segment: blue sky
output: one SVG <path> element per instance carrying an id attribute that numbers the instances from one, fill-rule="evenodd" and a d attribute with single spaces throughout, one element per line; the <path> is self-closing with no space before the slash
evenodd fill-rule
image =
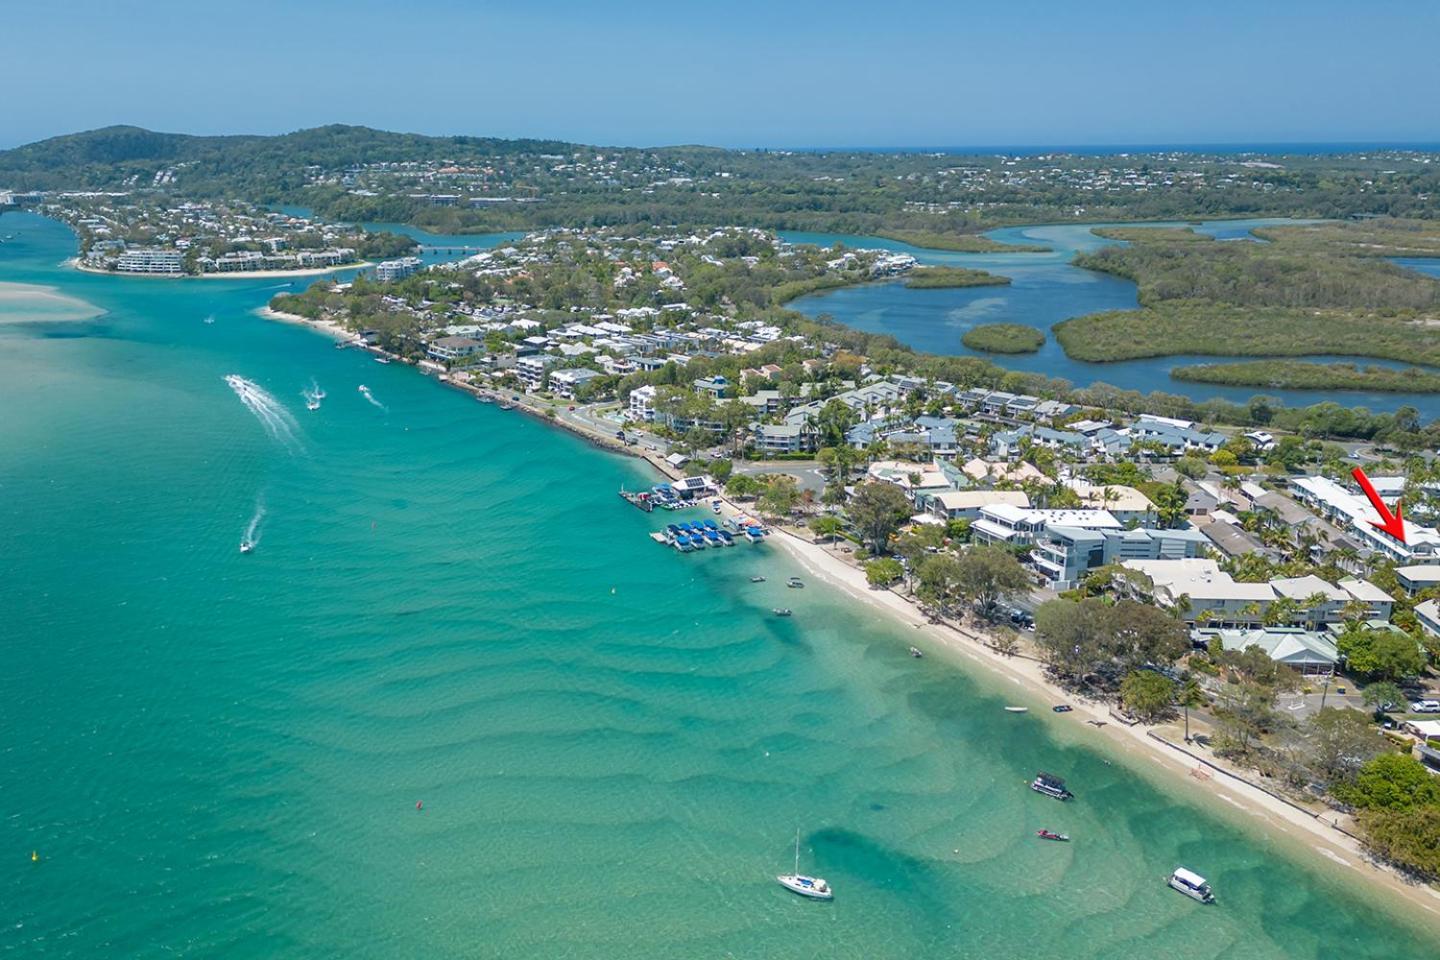
<path id="1" fill-rule="evenodd" d="M 339 121 L 421 133 L 543 137 L 621 145 L 704 143 L 732 146 L 1001 145 L 1358 141 L 1440 142 L 1440 4 L 1405 0 L 1177 4 L 1160 2 L 849 2 L 530 2 L 363 0 L 111 3 L 94 0 L 9 0 L 0 19 L 0 147 L 117 122 L 191 133 L 274 133 Z"/>

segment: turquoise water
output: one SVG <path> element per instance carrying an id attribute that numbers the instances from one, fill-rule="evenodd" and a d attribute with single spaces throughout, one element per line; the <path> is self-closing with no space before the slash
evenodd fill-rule
<path id="1" fill-rule="evenodd" d="M 254 317 L 274 285 L 251 281 L 162 281 L 84 275 L 56 268 L 73 246 L 65 229 L 30 216 L 5 217 L 21 238 L 0 247 L 0 282 L 51 285 L 101 311 L 88 319 L 28 323 L 23 299 L 0 303 L 0 657 L 0 953 L 16 956 L 435 957 L 755 957 L 1386 958 L 1434 955 L 1435 940 L 1394 920 L 1338 866 L 1247 833 L 1211 798 L 1150 784 L 1085 744 L 1090 729 L 1004 713 L 1005 688 L 904 650 L 914 639 L 823 587 L 786 591 L 790 568 L 776 549 L 745 547 L 680 557 L 646 539 L 658 521 L 622 504 L 614 490 L 649 481 L 639 465 L 356 352 L 336 350 L 311 331 Z M 802 902 L 774 885 L 801 828 L 804 863 L 837 887 L 834 904 Z M 1182 862 L 1212 877 L 1223 903 L 1207 910 L 1161 887 L 1160 877 Z M 229 373 L 250 378 L 282 407 L 265 424 L 222 380 Z M 1062 806 L 1023 788 L 1038 767 L 1067 776 L 1080 799 Z M 265 507 L 253 555 L 236 548 L 259 503 Z M 328 392 L 321 410 L 306 412 L 298 394 L 313 379 Z M 1035 842 L 1039 827 L 1070 831 L 1071 845 Z M 768 615 L 780 603 L 795 608 L 790 621 Z"/>
<path id="2" fill-rule="evenodd" d="M 1173 356 L 1100 364 L 1069 359 L 1051 334 L 1038 353 L 1003 357 L 972 350 L 960 343 L 965 332 L 978 325 L 998 321 L 1025 323 L 1047 331 L 1060 320 L 1095 312 L 1137 308 L 1136 287 L 1130 281 L 1078 268 L 1070 263 L 1075 254 L 1112 244 L 1090 232 L 1095 223 L 1002 228 L 986 235 L 1001 242 L 1043 244 L 1052 250 L 1043 254 L 967 254 L 925 249 L 879 238 L 813 233 L 784 233 L 793 242 L 880 247 L 910 253 L 925 263 L 972 267 L 1012 277 L 1011 286 L 950 289 L 908 289 L 900 282 L 872 284 L 807 295 L 789 305 L 810 317 L 828 314 L 840 323 L 868 332 L 890 334 L 913 348 L 932 353 L 982 356 L 1004 367 L 1063 378 L 1080 387 L 1099 382 L 1142 392 L 1160 390 L 1201 400 L 1218 397 L 1242 403 L 1259 392 L 1281 397 L 1288 405 L 1299 406 L 1329 400 L 1377 411 L 1390 411 L 1409 403 L 1428 417 L 1440 416 L 1440 395 L 1356 391 L 1265 390 L 1171 380 L 1170 370 L 1187 364 L 1220 362 L 1223 358 L 1200 356 Z M 1193 228 L 1222 240 L 1244 240 L 1256 226 L 1308 221 L 1253 219 L 1203 222 Z M 1402 264 L 1434 274 L 1440 267 L 1409 259 Z M 1356 362 L 1355 358 L 1313 357 L 1317 362 Z M 1366 364 L 1400 367 L 1407 365 L 1364 358 Z"/>

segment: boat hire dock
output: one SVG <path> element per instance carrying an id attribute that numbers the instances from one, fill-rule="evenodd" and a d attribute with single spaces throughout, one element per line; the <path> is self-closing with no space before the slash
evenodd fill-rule
<path id="1" fill-rule="evenodd" d="M 733 547 L 742 538 L 752 543 L 761 542 L 768 533 L 768 529 L 760 525 L 759 521 L 749 517 L 738 517 L 725 520 L 723 526 L 708 518 L 700 521 L 669 523 L 664 530 L 650 534 L 652 539 L 681 552 L 690 552 L 716 547 Z"/>
<path id="2" fill-rule="evenodd" d="M 669 510 L 678 510 L 702 505 L 706 498 L 718 492 L 718 484 L 710 476 L 690 476 L 668 483 L 657 484 L 647 491 L 628 491 L 622 488 L 619 492 L 620 497 L 645 512 L 651 512 L 657 507 Z"/>

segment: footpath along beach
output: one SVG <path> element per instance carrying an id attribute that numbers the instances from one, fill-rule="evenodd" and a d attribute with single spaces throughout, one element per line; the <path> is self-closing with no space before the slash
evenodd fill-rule
<path id="1" fill-rule="evenodd" d="M 1190 793 L 1220 800 L 1208 808 L 1223 813 L 1223 804 L 1242 817 L 1240 822 L 1317 854 L 1352 873 L 1355 878 L 1403 900 L 1433 928 L 1440 931 L 1440 892 L 1369 858 L 1358 839 L 1343 830 L 1340 816 L 1327 809 L 1308 810 L 1271 793 L 1249 779 L 1246 771 L 1230 771 L 1220 761 L 1200 755 L 1181 744 L 1182 734 L 1123 720 L 1104 702 L 1077 697 L 1048 680 L 1043 663 L 1029 656 L 1004 654 L 996 645 L 996 638 L 972 627 L 932 620 L 910 599 L 893 590 L 871 589 L 862 570 L 834 549 L 812 541 L 807 532 L 777 527 L 769 540 L 814 577 L 874 611 L 913 630 L 918 645 L 943 655 L 951 665 L 1014 684 L 1018 701 L 1033 710 L 1026 720 L 1051 724 L 1077 741 L 1111 754 L 1142 775 L 1157 775 Z M 566 429 L 605 449 L 645 460 L 660 476 L 677 480 L 686 474 L 654 451 L 629 445 L 562 411 L 549 415 L 552 404 L 521 394 L 513 407 L 550 425 Z M 273 320 L 304 325 L 333 338 L 348 339 L 353 336 L 338 325 L 263 308 L 256 314 Z M 717 498 L 726 517 L 753 512 L 725 495 Z M 481 387 L 445 378 L 445 384 L 477 396 L 501 396 Z M 1074 707 L 1069 713 L 1053 714 L 1049 707 L 1064 702 Z M 397 358 L 376 347 L 364 347 L 370 352 Z"/>

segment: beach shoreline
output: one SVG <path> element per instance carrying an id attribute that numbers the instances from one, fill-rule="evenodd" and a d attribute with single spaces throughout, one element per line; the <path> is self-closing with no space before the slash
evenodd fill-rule
<path id="1" fill-rule="evenodd" d="M 269 279 L 283 279 L 321 276 L 344 271 L 362 269 L 374 265 L 369 260 L 335 266 L 300 270 L 268 270 L 189 274 L 152 274 L 123 272 L 100 269 L 83 264 L 77 256 L 65 261 L 64 265 L 81 272 L 105 276 L 119 277 L 131 279 L 182 280 L 204 279 L 219 280 Z"/>
<path id="2" fill-rule="evenodd" d="M 1087 745 L 1114 753 L 1138 776 L 1163 778 L 1168 784 L 1200 790 L 1247 817 L 1242 823 L 1266 836 L 1288 840 L 1327 862 L 1314 867 L 1344 866 L 1367 892 L 1402 899 L 1414 920 L 1433 932 L 1440 932 L 1440 889 L 1410 880 L 1394 869 L 1371 859 L 1357 838 L 1337 828 L 1338 817 L 1328 810 L 1328 820 L 1283 800 L 1203 757 L 1193 757 L 1155 731 L 1167 728 L 1120 722 L 1108 703 L 1078 697 L 1048 680 L 1041 662 L 1021 656 L 1006 656 L 990 644 L 988 636 L 962 625 L 931 621 L 913 601 L 893 591 L 870 588 L 863 571 L 826 546 L 782 528 L 774 528 L 770 539 L 812 576 L 896 623 L 912 628 L 920 645 L 943 653 L 947 663 L 957 669 L 977 668 L 991 679 L 1013 682 L 1021 703 Z M 560 427 L 605 450 L 643 460 L 666 479 L 678 479 L 686 474 L 650 450 L 625 444 L 569 418 L 546 416 L 545 406 L 523 394 L 514 408 L 552 426 Z M 333 322 L 313 320 L 263 307 L 255 312 L 268 319 L 302 325 L 333 338 L 349 339 L 351 335 Z M 447 378 L 443 382 L 473 395 L 500 398 L 497 391 Z M 726 516 L 753 513 L 724 494 L 716 496 Z M 1053 714 L 1046 707 L 1063 702 L 1074 707 L 1070 713 Z M 1223 805 L 1211 804 L 1211 809 L 1226 812 Z"/>
<path id="3" fill-rule="evenodd" d="M 266 306 L 255 309 L 254 314 L 265 319 L 291 324 L 305 326 L 338 341 L 349 341 L 355 336 L 333 321 L 325 320 L 314 320 L 296 314 L 279 311 Z"/>
<path id="4" fill-rule="evenodd" d="M 1252 827 L 1296 841 L 1332 864 L 1346 867 L 1373 889 L 1404 900 L 1408 906 L 1423 912 L 1428 927 L 1440 930 L 1440 890 L 1408 879 L 1396 870 L 1372 860 L 1357 839 L 1336 827 L 1337 814 L 1328 810 L 1318 815 L 1305 811 L 1230 773 L 1225 767 L 1183 750 L 1154 731 L 1166 728 L 1119 722 L 1107 703 L 1079 698 L 1048 680 L 1041 662 L 1021 656 L 1007 656 L 988 643 L 986 635 L 962 626 L 933 622 L 910 600 L 893 591 L 870 588 L 862 571 L 824 546 L 779 529 L 770 538 L 811 575 L 886 616 L 913 629 L 921 645 L 941 648 L 949 662 L 961 669 L 974 664 L 994 678 L 1014 683 L 1022 705 L 1042 710 L 1050 721 L 1081 735 L 1093 745 L 1107 747 L 1126 760 L 1128 767 L 1161 773 L 1174 784 L 1200 791 L 1249 816 Z M 1073 706 L 1071 712 L 1056 715 L 1045 708 L 1062 702 Z"/>

